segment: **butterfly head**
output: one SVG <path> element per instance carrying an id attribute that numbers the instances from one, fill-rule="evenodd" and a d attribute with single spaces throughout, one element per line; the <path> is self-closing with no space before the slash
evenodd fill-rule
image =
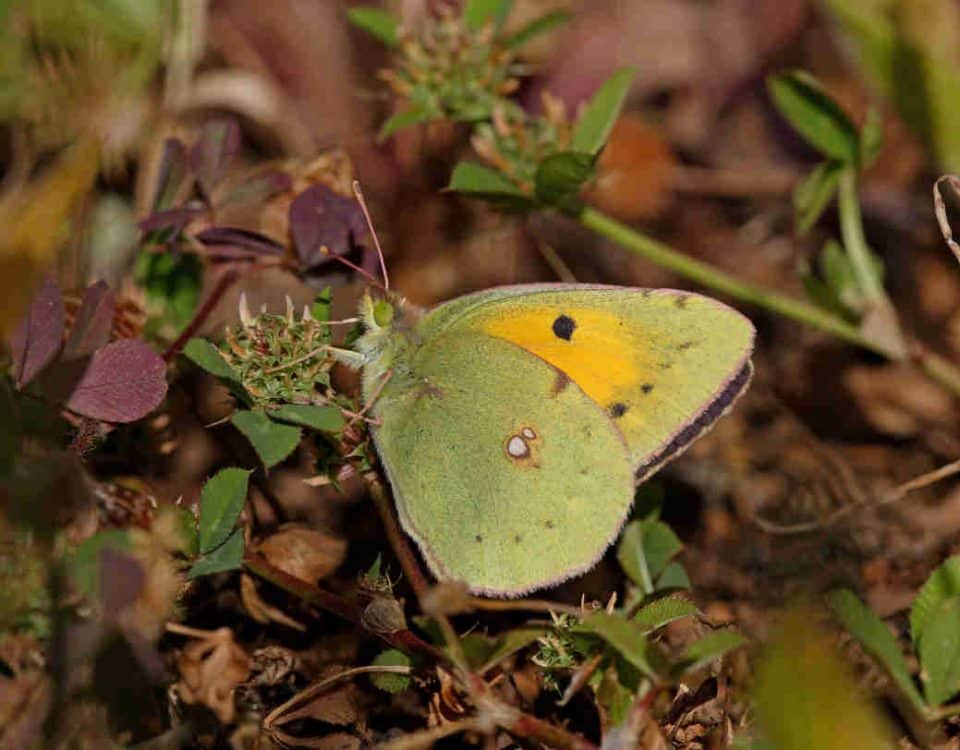
<path id="1" fill-rule="evenodd" d="M 357 341 L 355 347 L 364 357 L 364 370 L 367 375 L 375 376 L 389 369 L 403 369 L 413 344 L 412 328 L 416 317 L 404 299 L 391 293 L 386 296 L 374 296 L 367 292 L 361 299 L 359 314 L 364 326 L 364 333 Z"/>

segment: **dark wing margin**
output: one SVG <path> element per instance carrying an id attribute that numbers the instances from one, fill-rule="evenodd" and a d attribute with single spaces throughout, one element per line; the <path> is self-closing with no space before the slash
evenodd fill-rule
<path id="1" fill-rule="evenodd" d="M 667 462 L 681 454 L 697 439 L 711 429 L 718 419 L 731 409 L 736 401 L 749 385 L 753 372 L 752 362 L 748 359 L 737 374 L 722 388 L 707 408 L 697 415 L 695 419 L 684 427 L 659 451 L 642 462 L 636 469 L 636 478 L 639 483 L 646 480 Z"/>

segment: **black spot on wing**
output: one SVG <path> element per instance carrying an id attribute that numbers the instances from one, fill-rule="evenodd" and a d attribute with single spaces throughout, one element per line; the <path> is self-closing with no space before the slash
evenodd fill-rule
<path id="1" fill-rule="evenodd" d="M 514 539 L 515 543 L 520 544 L 522 541 L 522 536 L 518 534 L 519 535 L 515 535 Z"/>
<path id="2" fill-rule="evenodd" d="M 617 402 L 612 404 L 609 408 L 609 414 L 615 418 L 619 418 L 623 416 L 628 410 L 628 405 L 621 402 Z"/>
<path id="3" fill-rule="evenodd" d="M 475 536 L 475 541 L 478 543 L 482 543 L 483 539 L 483 537 L 479 534 Z"/>
<path id="4" fill-rule="evenodd" d="M 545 528 L 551 529 L 555 528 L 555 524 L 553 520 L 546 520 L 544 524 Z"/>
<path id="5" fill-rule="evenodd" d="M 572 337 L 573 333 L 576 328 L 576 322 L 570 317 L 561 313 L 554 321 L 552 325 L 552 331 L 558 338 L 569 341 Z"/>
<path id="6" fill-rule="evenodd" d="M 653 384 L 646 383 L 641 386 L 641 391 L 645 394 L 649 394 L 654 388 Z"/>
<path id="7" fill-rule="evenodd" d="M 685 309 L 690 295 L 682 294 L 675 297 L 674 303 L 677 308 L 681 309 Z"/>
<path id="8" fill-rule="evenodd" d="M 748 385 L 753 371 L 752 365 L 748 360 L 740 371 L 706 409 L 684 428 L 663 448 L 641 464 L 636 471 L 636 477 L 641 481 L 698 437 L 725 412 Z"/>

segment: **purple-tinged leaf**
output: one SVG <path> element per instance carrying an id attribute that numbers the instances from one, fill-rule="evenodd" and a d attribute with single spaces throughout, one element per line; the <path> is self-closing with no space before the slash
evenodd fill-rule
<path id="1" fill-rule="evenodd" d="M 167 391 L 166 368 L 163 359 L 139 339 L 123 339 L 112 343 L 94 353 L 86 370 L 67 401 L 66 408 L 78 414 L 105 421 L 122 423 L 131 422 L 144 417 L 160 405 Z"/>
<path id="2" fill-rule="evenodd" d="M 197 202 L 191 202 L 182 207 L 154 213 L 137 223 L 138 228 L 143 232 L 149 232 L 164 229 L 175 228 L 179 231 L 192 219 L 204 213 L 206 209 Z"/>
<path id="3" fill-rule="evenodd" d="M 271 256 L 282 256 L 284 252 L 284 247 L 275 241 L 259 233 L 243 229 L 227 227 L 213 227 L 197 234 L 195 238 L 205 246 L 208 256 L 234 259 L 255 258 L 266 255 Z"/>
<path id="4" fill-rule="evenodd" d="M 143 567 L 132 555 L 112 547 L 106 546 L 101 550 L 99 559 L 100 573 L 99 590 L 103 611 L 107 617 L 115 617 L 135 602 L 142 591 L 145 581 L 145 573 Z"/>
<path id="5" fill-rule="evenodd" d="M 292 189 L 293 182 L 290 175 L 282 171 L 270 169 L 254 175 L 233 189 L 220 205 L 225 205 L 235 203 L 250 203 L 264 201 L 279 193 L 287 191 Z"/>
<path id="6" fill-rule="evenodd" d="M 15 331 L 10 340 L 10 347 L 14 362 L 17 386 L 21 388 L 29 383 L 45 366 L 49 364 L 60 350 L 63 342 L 64 318 L 64 303 L 61 290 L 55 281 L 48 277 L 29 308 L 26 316 Z"/>
<path id="7" fill-rule="evenodd" d="M 109 343 L 115 309 L 115 297 L 107 284 L 101 280 L 87 288 L 67 338 L 63 354 L 65 360 L 87 356 Z"/>
<path id="8" fill-rule="evenodd" d="M 208 122 L 203 128 L 200 136 L 190 152 L 189 161 L 204 197 L 209 201 L 214 189 L 222 177 L 239 148 L 240 142 L 240 131 L 236 123 L 230 120 Z"/>
<path id="9" fill-rule="evenodd" d="M 163 211 L 171 207 L 182 190 L 188 173 L 188 161 L 186 147 L 180 140 L 173 138 L 167 138 L 164 143 L 158 174 L 153 206 L 154 212 Z"/>
<path id="10" fill-rule="evenodd" d="M 368 232 L 365 219 L 356 199 L 340 196 L 324 184 L 316 184 L 306 190 L 295 198 L 290 207 L 290 225 L 292 237 L 298 256 L 307 268 L 323 264 L 331 256 L 346 255 L 355 247 L 368 244 Z"/>

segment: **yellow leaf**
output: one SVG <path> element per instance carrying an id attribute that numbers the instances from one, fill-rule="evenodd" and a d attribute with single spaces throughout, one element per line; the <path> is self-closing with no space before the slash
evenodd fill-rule
<path id="1" fill-rule="evenodd" d="M 819 629 L 815 610 L 796 606 L 786 613 L 767 646 L 757 672 L 755 695 L 758 722 L 764 734 L 778 750 L 848 750 L 852 748 L 870 748 L 874 750 L 891 750 L 895 747 L 890 727 L 871 702 L 860 690 L 843 656 L 836 648 L 831 638 Z"/>
<path id="2" fill-rule="evenodd" d="M 23 188 L 0 199 L 0 267 L 0 299 L 5 300 L 0 310 L 0 336 L 7 338 L 20 319 L 64 239 L 64 223 L 84 196 L 90 191 L 98 170 L 99 144 L 93 139 L 84 139 L 69 147 L 45 173 Z"/>

